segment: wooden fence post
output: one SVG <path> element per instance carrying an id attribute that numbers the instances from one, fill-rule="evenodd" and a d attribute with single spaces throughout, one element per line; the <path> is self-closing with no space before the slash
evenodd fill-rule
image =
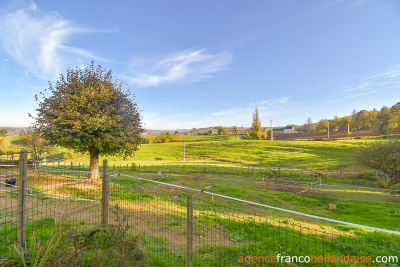
<path id="1" fill-rule="evenodd" d="M 26 230 L 26 191 L 27 169 L 27 151 L 20 151 L 19 167 L 19 171 L 17 180 L 18 192 L 18 203 L 17 226 L 17 239 L 18 245 L 21 249 L 26 250 L 26 236 L 25 238 Z"/>
<path id="2" fill-rule="evenodd" d="M 101 222 L 102 226 L 107 226 L 109 221 L 109 206 L 110 186 L 110 179 L 107 172 L 108 165 L 108 161 L 106 159 L 104 160 L 103 161 L 103 173 L 102 186 L 101 213 Z"/>
<path id="3" fill-rule="evenodd" d="M 186 247 L 187 251 L 186 258 L 186 267 L 192 267 L 193 261 L 193 196 L 189 194 L 187 198 L 187 234 Z"/>

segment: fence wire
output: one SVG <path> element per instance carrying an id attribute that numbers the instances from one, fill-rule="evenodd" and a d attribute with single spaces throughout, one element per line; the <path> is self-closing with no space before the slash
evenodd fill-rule
<path id="1" fill-rule="evenodd" d="M 300 256 L 308 256 L 325 257 L 331 255 L 344 258 L 349 255 L 369 256 L 373 259 L 378 256 L 395 257 L 400 258 L 399 243 L 400 239 L 399 235 L 382 232 L 372 231 L 366 227 L 362 230 L 350 223 L 343 224 L 339 222 L 329 221 L 322 221 L 314 216 L 292 213 L 283 210 L 277 211 L 263 205 L 256 205 L 246 201 L 209 192 L 168 183 L 169 177 L 155 177 L 153 181 L 117 172 L 111 179 L 111 194 L 110 205 L 124 206 L 130 215 L 132 225 L 136 234 L 141 238 L 152 264 L 168 263 L 172 266 L 180 266 L 191 258 L 193 266 L 241 266 L 246 265 L 245 259 L 250 256 L 265 257 L 276 256 L 289 257 L 295 261 Z M 373 235 L 382 235 L 382 242 L 378 243 L 370 240 Z M 189 204 L 193 211 L 193 221 L 190 220 Z M 330 262 L 323 265 L 334 266 L 338 264 Z M 351 265 L 362 266 L 367 265 L 364 263 L 358 263 Z M 188 201 L 188 196 L 192 197 L 192 205 Z M 188 229 L 188 224 L 192 224 L 192 232 Z M 188 243 L 192 252 L 188 254 Z"/>
<path id="2" fill-rule="evenodd" d="M 107 197 L 110 211 L 106 221 L 111 225 L 128 224 L 129 232 L 135 235 L 144 249 L 147 258 L 145 266 L 246 266 L 250 255 L 262 260 L 274 256 L 288 257 L 309 256 L 323 257 L 327 255 L 342 257 L 349 255 L 369 256 L 374 259 L 378 256 L 400 257 L 400 235 L 359 228 L 349 223 L 327 220 L 281 209 L 279 210 L 249 201 L 212 193 L 212 188 L 196 188 L 196 179 L 179 186 L 172 183 L 174 174 L 179 171 L 171 166 L 145 168 L 141 167 L 141 171 L 158 173 L 149 179 L 144 179 L 132 171 L 138 172 L 137 166 L 127 165 L 125 171 L 122 166 L 116 167 L 108 167 L 110 179 L 110 193 Z M 23 188 L 19 187 L 21 175 L 18 159 L 1 160 L 0 167 L 0 256 L 5 255 L 9 246 L 17 242 L 20 223 L 18 219 L 20 200 L 18 196 L 24 195 L 25 232 L 27 237 L 34 235 L 45 241 L 58 222 L 75 227 L 90 228 L 104 223 L 104 196 L 104 179 L 92 176 L 87 165 L 81 164 L 53 162 L 39 163 L 28 157 L 25 184 Z M 259 261 L 251 262 L 252 266 L 265 264 L 286 266 L 286 262 L 273 264 Z M 248 185 L 249 179 L 235 179 L 229 182 Z M 259 183 L 263 177 L 253 177 L 251 181 Z M 236 168 L 224 169 L 227 173 L 236 172 Z M 322 265 L 335 266 L 340 264 L 331 262 Z M 350 264 L 350 266 L 366 266 L 362 263 Z M 206 173 L 212 172 L 213 167 L 205 168 Z M 310 187 L 307 182 L 296 185 Z M 305 265 L 291 261 L 296 266 Z M 386 265 L 398 266 L 398 262 Z M 221 168 L 215 171 L 221 174 Z"/>
<path id="3" fill-rule="evenodd" d="M 17 242 L 18 231 L 20 231 L 17 218 L 18 216 L 20 201 L 19 196 L 23 195 L 24 206 L 23 211 L 24 215 L 24 219 L 22 223 L 25 230 L 25 235 L 27 238 L 35 234 L 35 236 L 42 240 L 46 240 L 52 231 L 56 223 L 62 222 L 69 225 L 79 225 L 86 227 L 100 222 L 101 181 L 99 178 L 89 179 L 89 167 L 83 164 L 66 166 L 54 162 L 45 164 L 34 161 L 32 154 L 29 154 L 24 185 L 24 189 L 20 187 L 19 181 L 22 177 L 18 160 L 0 161 L 0 256 L 8 254 L 8 247 Z"/>

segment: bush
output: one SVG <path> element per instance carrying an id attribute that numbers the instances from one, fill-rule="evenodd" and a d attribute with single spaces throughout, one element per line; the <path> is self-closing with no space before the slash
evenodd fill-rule
<path id="1" fill-rule="evenodd" d="M 8 141 L 4 138 L 0 138 L 0 151 L 1 153 L 18 152 L 20 151 L 20 147 L 16 145 L 13 145 Z"/>
<path id="2" fill-rule="evenodd" d="M 379 187 L 389 188 L 391 186 L 400 182 L 400 140 L 392 140 L 389 141 L 372 142 L 364 146 L 357 151 L 356 155 L 356 159 L 359 164 L 365 167 L 370 168 L 375 170 L 379 172 L 378 182 Z"/>

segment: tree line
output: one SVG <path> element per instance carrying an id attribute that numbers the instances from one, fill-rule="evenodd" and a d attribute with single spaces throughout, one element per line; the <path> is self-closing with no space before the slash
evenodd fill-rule
<path id="1" fill-rule="evenodd" d="M 383 134 L 387 134 L 393 131 L 400 131 L 400 102 L 398 102 L 391 107 L 384 106 L 381 110 L 374 109 L 369 111 L 367 110 L 353 111 L 351 115 L 342 117 L 335 116 L 333 119 L 323 119 L 315 123 L 313 123 L 311 118 L 308 118 L 304 124 L 296 127 L 297 132 L 303 133 L 324 132 L 328 131 L 328 123 L 330 131 L 344 131 L 351 130 L 349 131 L 364 130 L 373 130 L 377 133 Z"/>

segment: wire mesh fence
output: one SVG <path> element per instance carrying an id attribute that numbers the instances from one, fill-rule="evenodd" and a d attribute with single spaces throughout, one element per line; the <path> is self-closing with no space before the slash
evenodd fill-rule
<path id="1" fill-rule="evenodd" d="M 170 180 L 164 176 L 154 180 L 118 173 L 111 177 L 111 206 L 125 207 L 130 215 L 135 233 L 140 237 L 153 264 L 180 266 L 184 263 L 188 266 L 242 266 L 251 263 L 279 263 L 277 256 L 282 264 L 287 263 L 290 256 L 290 263 L 300 264 L 301 257 L 317 263 L 335 266 L 339 260 L 343 263 L 353 263 L 360 266 L 367 264 L 366 257 L 370 257 L 371 263 L 377 256 L 392 257 L 394 261 L 400 257 L 399 243 L 400 239 L 399 232 L 392 231 L 372 231 L 363 229 L 351 223 L 331 221 L 322 221 L 318 218 L 304 214 L 273 210 L 265 205 L 203 191 L 166 183 Z M 374 235 L 381 235 L 382 242 L 370 241 Z M 249 261 L 249 257 L 256 257 L 256 261 Z M 351 262 L 351 256 L 359 258 Z"/>
<path id="2" fill-rule="evenodd" d="M 46 239 L 52 231 L 57 221 L 62 221 L 69 224 L 87 226 L 100 221 L 101 181 L 97 179 L 89 179 L 89 167 L 84 165 L 72 166 L 65 166 L 53 163 L 45 165 L 34 160 L 34 156 L 22 151 L 19 156 L 14 155 L 14 160 L 0 165 L 0 256 L 7 254 L 9 245 L 16 243 L 21 247 L 25 246 L 26 238 L 35 234 L 38 238 Z"/>
<path id="3" fill-rule="evenodd" d="M 190 183 L 185 186 L 172 184 L 171 173 L 176 172 L 172 167 L 152 167 L 151 172 L 158 172 L 152 179 L 144 178 L 137 175 L 136 166 L 127 165 L 125 172 L 123 167 L 107 166 L 106 160 L 102 169 L 102 177 L 90 179 L 89 166 L 82 164 L 67 164 L 56 162 L 38 163 L 25 153 L 21 153 L 17 160 L 13 159 L 0 167 L 0 256 L 4 255 L 10 245 L 16 243 L 23 247 L 25 237 L 34 235 L 43 240 L 47 238 L 58 222 L 75 227 L 86 228 L 102 225 L 120 225 L 122 221 L 129 226 L 129 232 L 134 234 L 146 252 L 148 266 L 236 266 L 266 264 L 286 266 L 288 262 L 301 266 L 309 261 L 316 264 L 321 263 L 332 266 L 338 265 L 337 261 L 359 266 L 369 265 L 376 266 L 372 263 L 378 256 L 394 260 L 382 262 L 391 266 L 398 266 L 400 237 L 399 232 L 353 224 L 273 207 L 250 201 L 213 193 L 208 188 L 194 189 Z M 356 262 L 351 262 L 351 257 L 356 256 Z M 371 263 L 365 262 L 369 256 Z"/>
<path id="4" fill-rule="evenodd" d="M 276 166 L 274 167 L 242 166 L 231 166 L 205 165 L 145 165 L 131 163 L 133 164 L 125 164 L 113 165 L 113 171 L 126 171 L 149 172 L 156 172 L 161 171 L 166 172 L 181 173 L 185 172 L 190 173 L 226 174 L 251 176 L 256 177 L 268 176 L 291 177 L 295 177 L 307 179 L 317 182 L 324 178 L 344 178 L 369 175 L 376 176 L 380 174 L 374 171 L 356 172 L 347 172 L 340 168 L 336 171 L 325 171 L 313 169 L 307 170 L 303 170 Z"/>
<path id="5" fill-rule="evenodd" d="M 333 191 L 338 190 L 356 193 L 361 192 L 373 194 L 387 194 L 400 196 L 400 188 L 396 186 L 392 188 L 383 188 L 377 184 L 377 179 L 378 173 L 374 171 L 362 172 L 345 172 L 341 171 L 335 172 L 308 171 L 277 167 L 261 167 L 239 166 L 221 166 L 199 165 L 151 165 L 122 164 L 109 166 L 112 173 L 132 172 L 141 173 L 158 173 L 158 175 L 164 177 L 173 174 L 184 174 L 182 173 L 216 175 L 211 179 L 230 180 L 234 182 L 245 182 L 262 184 L 270 189 L 286 187 L 297 188 L 306 191 L 322 190 Z"/>

